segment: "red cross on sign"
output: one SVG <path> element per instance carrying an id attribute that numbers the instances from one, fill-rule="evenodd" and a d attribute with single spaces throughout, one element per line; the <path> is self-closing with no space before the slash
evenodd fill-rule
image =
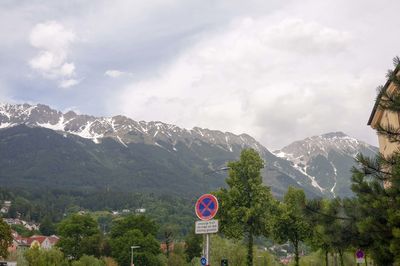
<path id="1" fill-rule="evenodd" d="M 195 210 L 196 214 L 200 220 L 206 221 L 212 219 L 216 214 L 218 210 L 218 201 L 216 197 L 214 195 L 210 194 L 203 194 L 197 201 L 195 205 Z"/>

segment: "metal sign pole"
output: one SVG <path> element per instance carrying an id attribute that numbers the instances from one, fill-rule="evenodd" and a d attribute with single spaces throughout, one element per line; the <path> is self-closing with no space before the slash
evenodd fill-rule
<path id="1" fill-rule="evenodd" d="M 209 251 L 210 241 L 209 234 L 206 234 L 206 255 L 207 265 L 209 265 Z"/>
<path id="2" fill-rule="evenodd" d="M 203 235 L 203 257 L 206 257 L 206 251 L 207 249 L 206 244 L 207 246 L 206 239 L 206 235 Z"/>

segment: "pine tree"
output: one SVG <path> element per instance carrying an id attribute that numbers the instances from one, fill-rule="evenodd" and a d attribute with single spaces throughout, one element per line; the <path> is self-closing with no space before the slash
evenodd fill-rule
<path id="1" fill-rule="evenodd" d="M 360 219 L 357 225 L 363 239 L 370 239 L 369 243 L 367 247 L 377 265 L 391 265 L 394 263 L 400 264 L 400 152 L 398 150 L 389 155 L 379 154 L 375 159 L 367 158 L 361 155 L 357 157 L 359 167 L 353 169 L 353 182 L 352 189 L 357 196 L 360 215 Z M 395 90 L 389 90 L 388 86 L 380 87 L 376 104 L 377 110 L 400 114 L 400 80 L 397 75 L 400 68 L 400 60 L 397 56 L 394 60 L 395 70 L 388 72 L 388 84 L 394 84 Z M 377 133 L 386 137 L 394 145 L 400 146 L 400 128 L 398 125 L 386 124 L 377 125 Z"/>

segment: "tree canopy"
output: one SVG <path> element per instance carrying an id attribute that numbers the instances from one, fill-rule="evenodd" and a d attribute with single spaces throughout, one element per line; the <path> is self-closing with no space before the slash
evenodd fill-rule
<path id="1" fill-rule="evenodd" d="M 12 243 L 13 239 L 12 238 L 12 234 L 10 226 L 6 223 L 0 217 L 0 257 L 5 258 L 7 258 L 8 254 L 8 248 Z"/>
<path id="2" fill-rule="evenodd" d="M 60 239 L 57 245 L 61 250 L 68 258 L 75 259 L 79 259 L 83 254 L 89 255 L 100 256 L 101 241 L 102 242 L 100 233 L 97 222 L 91 217 L 87 215 L 74 214 L 60 222 L 58 228 L 58 232 Z"/>
<path id="3" fill-rule="evenodd" d="M 279 205 L 279 210 L 278 215 L 275 216 L 273 227 L 274 236 L 279 242 L 284 243 L 288 241 L 294 246 L 295 252 L 295 265 L 298 266 L 299 264 L 299 246 L 301 242 L 307 240 L 311 235 L 311 228 L 310 224 L 305 217 L 306 198 L 303 190 L 290 187 L 284 197 L 284 201 Z"/>
<path id="4" fill-rule="evenodd" d="M 143 215 L 131 215 L 115 221 L 112 226 L 110 237 L 110 242 L 112 253 L 112 257 L 116 259 L 120 266 L 130 265 L 131 252 L 133 251 L 133 256 L 134 264 L 139 266 L 152 265 L 156 266 L 162 264 L 157 255 L 161 254 L 159 242 L 155 238 L 158 228 L 155 222 Z M 135 246 L 136 247 L 132 250 L 131 246 Z"/>
<path id="5" fill-rule="evenodd" d="M 264 162 L 258 153 L 253 149 L 246 149 L 241 152 L 240 160 L 228 163 L 229 171 L 229 176 L 226 181 L 228 185 L 228 189 L 222 189 L 216 193 L 220 203 L 219 217 L 221 221 L 221 230 L 226 236 L 236 238 L 245 238 L 247 245 L 247 265 L 253 265 L 253 247 L 254 237 L 261 235 L 268 236 L 271 216 L 276 205 L 269 188 L 263 185 L 260 171 L 264 166 Z"/>

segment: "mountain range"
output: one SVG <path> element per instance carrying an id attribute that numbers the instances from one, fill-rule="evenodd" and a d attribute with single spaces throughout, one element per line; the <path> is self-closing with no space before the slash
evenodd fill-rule
<path id="1" fill-rule="evenodd" d="M 237 135 L 230 133 L 196 127 L 190 130 L 161 122 L 136 121 L 124 116 L 100 117 L 78 114 L 72 111 L 64 113 L 41 104 L 0 104 L 0 184 L 7 187 L 34 188 L 51 188 L 89 191 L 99 189 L 173 194 L 190 197 L 224 186 L 227 173 L 222 170 L 228 161 L 237 160 L 243 148 L 252 148 L 257 150 L 266 163 L 263 173 L 263 182 L 270 187 L 273 193 L 280 197 L 286 192 L 288 185 L 302 188 L 309 197 L 321 197 L 350 196 L 350 170 L 354 163 L 354 157 L 359 151 L 371 157 L 377 152 L 377 148 L 339 132 L 330 133 L 295 142 L 277 151 L 271 152 L 254 138 L 246 134 Z"/>

